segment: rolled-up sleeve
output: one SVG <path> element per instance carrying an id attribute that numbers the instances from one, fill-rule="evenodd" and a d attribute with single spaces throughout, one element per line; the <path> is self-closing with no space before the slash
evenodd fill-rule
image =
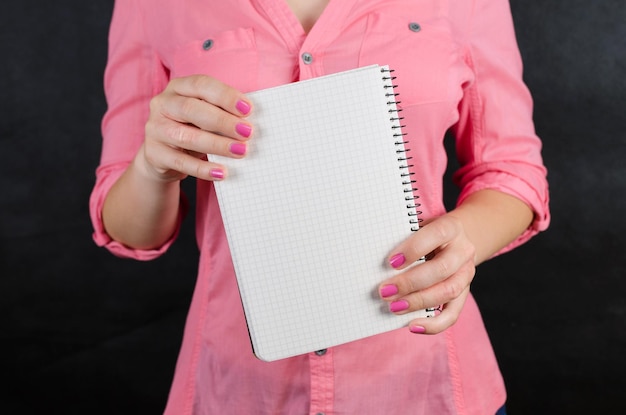
<path id="1" fill-rule="evenodd" d="M 176 238 L 178 231 L 162 246 L 153 250 L 142 250 L 132 249 L 114 240 L 107 234 L 102 221 L 102 209 L 106 195 L 131 162 L 144 140 L 144 127 L 149 114 L 149 102 L 153 96 L 163 90 L 168 80 L 168 74 L 158 58 L 145 34 L 143 19 L 136 0 L 116 0 L 109 35 L 109 46 L 107 66 L 105 72 L 104 88 L 108 107 L 102 122 L 102 131 L 103 143 L 100 164 L 96 171 L 96 181 L 91 194 L 89 208 L 94 231 L 93 238 L 97 245 L 105 247 L 117 256 L 132 258 L 140 260 L 150 260 L 164 253 Z M 185 198 L 181 197 L 183 206 L 179 220 L 179 226 L 186 209 Z"/>
<path id="2" fill-rule="evenodd" d="M 522 63 L 515 36 L 508 0 L 477 0 L 468 25 L 465 60 L 474 73 L 474 80 L 466 85 L 464 97 L 459 106 L 460 117 L 453 130 L 460 167 L 453 178 L 461 190 L 458 204 L 471 194 L 482 189 L 493 189 L 515 196 L 529 205 L 534 210 L 534 220 L 528 229 L 516 240 L 499 252 L 505 252 L 523 243 L 540 231 L 546 229 L 550 221 L 547 173 L 541 154 L 541 141 L 536 135 L 533 120 L 533 104 L 531 96 L 522 78 Z"/>

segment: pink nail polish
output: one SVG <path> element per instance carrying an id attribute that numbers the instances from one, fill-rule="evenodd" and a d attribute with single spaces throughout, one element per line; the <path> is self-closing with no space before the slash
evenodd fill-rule
<path id="1" fill-rule="evenodd" d="M 251 108 L 250 104 L 242 100 L 239 100 L 236 104 L 236 108 L 242 115 L 246 115 L 250 112 Z"/>
<path id="2" fill-rule="evenodd" d="M 243 155 L 246 153 L 246 149 L 247 149 L 246 145 L 242 143 L 232 143 L 229 148 L 231 152 L 232 153 L 236 155 Z"/>
<path id="3" fill-rule="evenodd" d="M 401 301 L 396 301 L 391 303 L 389 306 L 390 311 L 394 312 L 398 312 L 403 311 L 409 308 L 409 303 L 405 300 L 399 300 Z"/>
<path id="4" fill-rule="evenodd" d="M 252 127 L 250 125 L 243 123 L 238 123 L 235 128 L 236 132 L 243 137 L 247 137 L 246 138 L 250 137 L 252 131 Z"/>
<path id="5" fill-rule="evenodd" d="M 405 263 L 406 259 L 404 255 L 402 253 L 398 253 L 391 257 L 389 261 L 390 265 L 394 268 L 397 268 L 401 266 Z"/>
<path id="6" fill-rule="evenodd" d="M 419 334 L 423 334 L 427 331 L 426 330 L 423 326 L 412 325 L 414 326 L 410 326 L 409 330 L 413 333 Z"/>
<path id="7" fill-rule="evenodd" d="M 224 173 L 222 169 L 211 169 L 210 172 L 211 177 L 215 178 L 213 179 L 218 179 L 220 180 L 224 178 Z"/>
<path id="8" fill-rule="evenodd" d="M 380 293 L 383 298 L 389 297 L 398 293 L 398 287 L 395 285 L 385 285 L 380 289 Z"/>

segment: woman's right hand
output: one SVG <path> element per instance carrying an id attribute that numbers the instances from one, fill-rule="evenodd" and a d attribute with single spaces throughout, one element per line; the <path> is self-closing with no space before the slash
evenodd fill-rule
<path id="1" fill-rule="evenodd" d="M 247 140 L 252 136 L 252 125 L 244 119 L 252 110 L 251 104 L 241 92 L 209 76 L 198 75 L 172 79 L 165 90 L 150 101 L 150 115 L 145 127 L 145 141 L 139 155 L 147 171 L 159 181 L 166 182 L 181 180 L 188 176 L 192 176 L 206 180 L 220 180 L 226 178 L 227 172 L 225 167 L 208 161 L 206 155 L 212 154 L 236 158 L 244 158 L 247 148 Z"/>

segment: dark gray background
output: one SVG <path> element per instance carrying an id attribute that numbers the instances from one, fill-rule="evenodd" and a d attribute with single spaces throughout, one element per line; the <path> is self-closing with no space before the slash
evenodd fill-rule
<path id="1" fill-rule="evenodd" d="M 5 3 L 0 14 L 0 324 L 0 376 L 9 384 L 0 390 L 0 404 L 6 413 L 113 414 L 159 414 L 165 403 L 195 276 L 197 256 L 192 234 L 193 218 L 187 219 L 180 239 L 168 255 L 149 264 L 118 259 L 92 244 L 87 205 L 100 150 L 99 123 L 105 107 L 101 84 L 112 1 L 59 0 L 54 2 L 27 0 Z M 544 141 L 544 155 L 549 171 L 553 220 L 550 230 L 516 251 L 480 266 L 472 289 L 480 303 L 509 391 L 509 414 L 565 414 L 626 413 L 626 329 L 625 191 L 626 3 L 622 0 L 554 0 L 532 1 L 511 0 L 519 42 L 525 62 L 525 78 L 534 95 L 537 131 Z"/>

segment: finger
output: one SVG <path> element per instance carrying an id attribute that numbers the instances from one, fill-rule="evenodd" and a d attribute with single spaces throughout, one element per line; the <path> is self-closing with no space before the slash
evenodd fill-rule
<path id="1" fill-rule="evenodd" d="M 390 301 L 389 306 L 390 311 L 399 314 L 404 314 L 409 312 L 423 309 L 436 307 L 441 304 L 445 304 L 459 297 L 470 284 L 475 274 L 475 268 L 471 260 L 462 266 L 454 274 L 439 283 L 403 296 L 385 298 Z"/>
<path id="2" fill-rule="evenodd" d="M 410 322 L 408 326 L 410 331 L 417 334 L 435 334 L 440 333 L 455 324 L 459 317 L 470 291 L 469 285 L 458 297 L 444 305 L 441 310 L 435 317 L 415 319 Z"/>
<path id="3" fill-rule="evenodd" d="M 244 141 L 248 139 L 252 136 L 253 127 L 250 123 L 214 105 L 197 98 L 177 95 L 166 94 L 154 98 L 151 103 L 151 113 L 156 114 L 160 114 L 166 118 L 184 124 L 191 124 L 202 130 L 224 136 Z"/>
<path id="4" fill-rule="evenodd" d="M 206 160 L 206 156 L 201 153 L 177 148 L 162 142 L 151 143 L 151 145 L 143 145 L 143 154 L 147 164 L 151 170 L 155 172 L 160 179 L 167 180 L 175 179 L 180 180 L 187 176 L 193 176 L 205 180 L 221 180 L 227 178 L 227 171 L 225 167 L 216 163 L 212 163 Z"/>
<path id="5" fill-rule="evenodd" d="M 241 116 L 248 116 L 252 110 L 252 105 L 245 95 L 233 88 L 212 77 L 203 75 L 193 75 L 187 77 L 179 78 L 171 81 L 168 87 L 179 95 L 197 98 L 219 107 L 228 112 L 234 115 Z"/>
<path id="6" fill-rule="evenodd" d="M 392 301 L 396 299 L 438 284 L 457 272 L 471 260 L 471 249 L 465 249 L 465 252 L 461 251 L 458 249 L 444 249 L 440 251 L 431 259 L 407 269 L 403 272 L 387 280 L 381 284 L 381 297 L 388 301 Z M 383 291 L 388 294 L 394 292 L 390 295 L 382 295 Z M 385 288 L 390 286 L 396 287 L 395 289 Z"/>
<path id="7" fill-rule="evenodd" d="M 443 246 L 459 235 L 462 230 L 462 225 L 458 219 L 448 216 L 443 216 L 423 226 L 409 238 L 394 249 L 388 259 L 389 264 L 394 268 L 399 269 L 404 269 L 432 252 L 439 247 Z"/>
<path id="8" fill-rule="evenodd" d="M 215 133 L 202 130 L 192 125 L 180 123 L 167 119 L 157 121 L 146 124 L 146 137 L 150 137 L 154 140 L 164 143 L 174 148 L 184 149 L 197 154 L 214 154 L 234 158 L 241 158 L 247 153 L 247 143 L 219 135 Z"/>

